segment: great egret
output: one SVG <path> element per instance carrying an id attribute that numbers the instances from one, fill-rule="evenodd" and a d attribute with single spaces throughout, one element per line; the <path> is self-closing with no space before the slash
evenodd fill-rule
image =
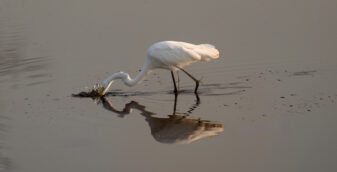
<path id="1" fill-rule="evenodd" d="M 114 73 L 101 83 L 101 87 L 99 90 L 99 95 L 103 96 L 109 89 L 114 80 L 121 79 L 128 86 L 133 86 L 143 80 L 147 74 L 151 72 L 151 70 L 159 68 L 164 69 L 170 70 L 172 77 L 174 85 L 174 92 L 177 93 L 177 89 L 174 76 L 173 71 L 181 70 L 182 71 L 195 81 L 196 84 L 194 92 L 196 93 L 199 85 L 199 81 L 186 71 L 182 68 L 196 61 L 207 61 L 211 59 L 215 59 L 219 57 L 219 52 L 213 45 L 207 44 L 203 44 L 195 45 L 190 43 L 173 41 L 164 41 L 152 44 L 147 51 L 147 57 L 143 66 L 139 74 L 133 79 L 131 79 L 129 73 L 122 72 Z"/>

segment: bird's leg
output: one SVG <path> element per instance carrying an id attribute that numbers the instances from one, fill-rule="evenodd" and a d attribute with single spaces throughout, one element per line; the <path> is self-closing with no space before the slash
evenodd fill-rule
<path id="1" fill-rule="evenodd" d="M 196 104 L 200 104 L 200 100 L 199 96 L 197 92 L 195 92 L 196 100 Z"/>
<path id="2" fill-rule="evenodd" d="M 199 82 L 201 81 L 198 80 L 186 71 L 184 69 L 177 66 L 175 66 L 186 74 L 192 79 L 194 80 L 196 84 L 195 88 L 194 93 L 198 93 L 197 92 L 199 86 Z"/>
<path id="3" fill-rule="evenodd" d="M 180 82 L 179 71 L 175 72 L 177 73 L 177 88 L 180 89 Z"/>
<path id="4" fill-rule="evenodd" d="M 175 97 L 173 111 L 173 115 L 176 115 L 176 111 L 177 101 L 178 94 L 175 94 Z"/>
<path id="5" fill-rule="evenodd" d="M 177 94 L 177 90 L 176 83 L 173 71 L 171 71 L 171 74 L 174 86 L 174 90 L 175 96 Z"/>

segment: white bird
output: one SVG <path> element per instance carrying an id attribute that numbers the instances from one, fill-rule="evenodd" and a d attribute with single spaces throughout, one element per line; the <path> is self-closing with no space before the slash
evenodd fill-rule
<path id="1" fill-rule="evenodd" d="M 189 43 L 184 42 L 170 41 L 163 41 L 152 44 L 147 51 L 147 57 L 143 66 L 139 74 L 133 79 L 131 79 L 129 73 L 122 72 L 114 73 L 101 83 L 101 87 L 99 91 L 99 95 L 102 96 L 108 91 L 111 85 L 116 79 L 120 79 L 128 86 L 133 86 L 143 80 L 147 74 L 151 72 L 154 69 L 165 69 L 170 70 L 174 85 L 174 92 L 177 93 L 177 89 L 176 85 L 173 71 L 180 70 L 187 74 L 190 78 L 194 80 L 196 84 L 194 92 L 196 93 L 199 85 L 199 80 L 195 79 L 193 76 L 182 68 L 194 62 L 201 61 L 207 61 L 211 59 L 215 59 L 219 57 L 219 52 L 213 45 L 207 44 L 201 44 L 197 45 Z"/>

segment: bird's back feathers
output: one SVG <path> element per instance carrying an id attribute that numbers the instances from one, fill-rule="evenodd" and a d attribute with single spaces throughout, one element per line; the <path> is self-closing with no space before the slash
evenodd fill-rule
<path id="1" fill-rule="evenodd" d="M 196 46 L 198 47 L 193 50 L 195 51 L 200 55 L 201 59 L 202 60 L 207 61 L 212 58 L 213 59 L 219 58 L 219 52 L 213 45 L 209 44 L 201 44 Z"/>
<path id="2" fill-rule="evenodd" d="M 208 44 L 204 44 L 196 45 L 184 42 L 168 41 L 159 42 L 154 44 L 148 49 L 147 54 L 150 59 L 158 62 L 153 67 L 164 68 L 168 68 L 176 66 L 182 67 L 194 62 L 199 61 L 207 61 L 211 59 L 215 59 L 219 57 L 219 51 L 212 45 Z"/>

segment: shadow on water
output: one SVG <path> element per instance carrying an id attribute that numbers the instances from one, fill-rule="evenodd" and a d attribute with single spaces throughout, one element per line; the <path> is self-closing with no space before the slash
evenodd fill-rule
<path id="1" fill-rule="evenodd" d="M 135 101 L 125 104 L 124 110 L 117 110 L 109 100 L 109 99 L 105 97 L 101 97 L 100 100 L 104 108 L 115 113 L 120 117 L 123 117 L 131 113 L 134 108 L 141 112 L 139 113 L 143 116 L 150 127 L 151 133 L 155 140 L 161 143 L 176 144 L 188 144 L 194 141 L 211 136 L 215 136 L 219 134 L 223 131 L 223 125 L 217 122 L 213 122 L 208 120 L 194 119 L 189 116 L 195 108 L 196 109 L 200 104 L 199 98 L 196 94 L 196 101 L 189 109 L 186 113 L 182 113 L 176 112 L 177 101 L 178 97 L 176 93 L 173 108 L 173 113 L 166 118 L 155 117 L 156 113 L 146 110 L 146 106 L 142 105 Z"/>
<path id="2" fill-rule="evenodd" d="M 241 86 L 241 83 L 229 83 L 227 84 L 203 84 L 196 95 L 194 92 L 193 87 L 186 86 L 179 89 L 178 94 L 175 94 L 171 91 L 158 91 L 144 92 L 140 91 L 132 92 L 127 92 L 116 89 L 109 92 L 104 97 L 99 97 L 97 90 L 94 89 L 89 92 L 81 92 L 78 94 L 73 94 L 72 97 L 87 98 L 92 98 L 96 104 L 102 104 L 103 108 L 117 114 L 122 118 L 131 113 L 133 109 L 140 111 L 140 113 L 146 120 L 150 127 L 152 136 L 160 143 L 181 144 L 187 144 L 197 140 L 211 136 L 215 136 L 219 134 L 223 131 L 223 125 L 220 123 L 207 120 L 194 119 L 189 116 L 201 104 L 199 95 L 208 96 L 239 95 L 251 87 L 249 86 Z M 136 101 L 132 101 L 126 104 L 122 110 L 117 110 L 108 98 L 111 97 L 126 97 L 149 96 L 157 95 L 160 94 L 174 94 L 175 96 L 175 100 L 173 104 L 173 113 L 166 118 L 162 118 L 156 117 L 157 113 L 146 110 L 146 106 L 142 105 Z M 195 95 L 195 101 L 186 113 L 180 113 L 176 111 L 178 95 L 191 95 Z"/>
<path id="3" fill-rule="evenodd" d="M 198 95 L 194 93 L 194 89 L 190 89 L 195 87 L 193 86 L 188 86 L 180 87 L 178 90 L 178 94 L 195 95 L 197 100 L 199 100 L 199 95 L 204 96 L 215 96 L 234 95 L 238 95 L 244 92 L 248 89 L 253 88 L 250 86 L 240 85 L 243 83 L 241 82 L 237 82 L 233 83 L 229 83 L 225 84 L 223 83 L 203 84 L 199 87 L 198 91 Z M 174 94 L 173 90 L 165 91 L 161 90 L 157 91 L 123 91 L 120 89 L 112 89 L 104 95 L 106 96 L 104 97 L 129 97 L 146 96 L 150 96 L 164 94 Z M 77 94 L 72 94 L 73 97 L 86 98 L 95 98 L 99 97 L 98 91 L 97 89 L 97 85 L 95 85 L 93 89 L 89 92 L 85 92 L 83 91 Z"/>
<path id="4" fill-rule="evenodd" d="M 193 86 L 185 86 L 179 88 L 178 94 L 174 94 L 173 91 L 157 91 L 145 92 L 141 91 L 131 92 L 126 92 L 119 89 L 112 90 L 101 97 L 100 97 L 96 88 L 89 92 L 81 92 L 78 94 L 73 94 L 72 97 L 87 98 L 92 98 L 96 104 L 101 104 L 103 108 L 117 114 L 122 118 L 132 113 L 133 108 L 141 112 L 139 113 L 143 116 L 150 127 L 152 136 L 160 143 L 181 144 L 187 144 L 197 140 L 211 136 L 215 136 L 219 134 L 223 131 L 223 125 L 220 123 L 207 120 L 195 119 L 189 116 L 194 110 L 198 108 L 201 103 L 199 95 L 206 96 L 240 95 L 241 94 L 251 87 L 249 86 L 243 86 L 241 82 L 235 82 L 237 83 L 217 84 L 203 84 L 199 89 L 197 94 L 194 93 Z M 156 117 L 157 113 L 148 111 L 145 106 L 135 101 L 128 102 L 123 109 L 119 110 L 114 107 L 113 103 L 110 102 L 109 98 L 114 97 L 129 97 L 161 95 L 161 94 L 166 94 L 175 95 L 175 99 L 173 105 L 173 113 L 164 118 Z M 191 95 L 195 95 L 195 101 L 185 113 L 180 113 L 176 111 L 178 95 Z"/>
<path id="5" fill-rule="evenodd" d="M 223 131 L 223 125 L 220 123 L 207 120 L 195 119 L 189 116 L 195 109 L 199 107 L 200 103 L 200 99 L 198 94 L 195 94 L 196 98 L 195 103 L 191 105 L 188 111 L 184 113 L 177 112 L 176 110 L 178 99 L 178 94 L 175 94 L 175 98 L 173 106 L 173 112 L 166 118 L 156 117 L 157 113 L 146 110 L 146 106 L 142 105 L 136 101 L 132 101 L 126 104 L 122 110 L 117 110 L 108 98 L 108 96 L 98 97 L 92 97 L 95 103 L 102 104 L 103 108 L 119 115 L 117 116 L 123 118 L 127 115 L 131 114 L 134 109 L 138 110 L 150 127 L 151 133 L 155 140 L 161 143 L 174 144 L 188 144 L 194 141 L 211 136 L 215 136 L 219 134 Z M 75 97 L 81 97 L 76 95 L 72 95 Z"/>
<path id="6" fill-rule="evenodd" d="M 223 84 L 221 83 L 216 83 L 214 84 L 204 84 L 200 87 L 199 87 L 197 96 L 218 96 L 231 95 L 235 95 L 240 94 L 244 92 L 248 89 L 253 88 L 250 86 L 246 86 L 240 85 L 241 83 L 232 84 L 234 83 Z M 130 92 L 118 90 L 116 89 L 117 90 L 112 90 L 106 94 L 107 97 L 116 96 L 130 97 L 137 96 L 149 96 L 161 94 L 174 94 L 172 90 L 170 91 L 158 91 L 144 92 L 142 91 Z M 190 89 L 194 87 L 195 86 L 186 86 L 179 88 L 178 92 L 179 94 L 183 94 L 194 95 L 195 94 L 193 89 Z"/>

